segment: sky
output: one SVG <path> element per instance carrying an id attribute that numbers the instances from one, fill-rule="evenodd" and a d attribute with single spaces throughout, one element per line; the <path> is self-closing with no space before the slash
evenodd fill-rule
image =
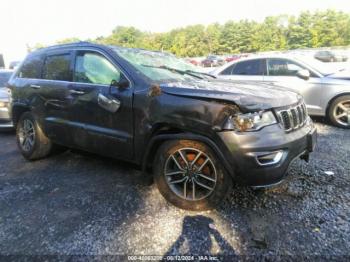
<path id="1" fill-rule="evenodd" d="M 95 1 L 90 0 L 0 0 L 0 51 L 3 55 L 7 64 L 11 61 L 22 59 L 26 53 L 26 45 L 33 46 L 38 43 L 49 45 L 60 39 L 75 37 L 82 39 L 92 38 L 109 35 L 116 26 L 133 26 L 144 31 L 163 32 L 176 28 L 194 24 L 200 24 L 207 25 L 211 23 L 218 22 L 222 24 L 229 20 L 249 19 L 258 21 L 262 21 L 266 16 L 285 14 L 296 15 L 303 11 L 325 10 L 329 8 L 350 13 L 350 7 L 349 0 L 246 0 L 242 1 L 226 0 L 102 0 Z"/>

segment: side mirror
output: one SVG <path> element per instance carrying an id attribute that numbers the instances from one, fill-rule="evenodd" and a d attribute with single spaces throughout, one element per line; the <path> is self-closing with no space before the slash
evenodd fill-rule
<path id="1" fill-rule="evenodd" d="M 123 78 L 119 80 L 119 82 L 115 80 L 112 80 L 109 87 L 109 94 L 111 94 L 112 87 L 121 88 L 119 89 L 124 89 L 129 87 L 129 81 L 127 79 Z"/>
<path id="2" fill-rule="evenodd" d="M 122 77 L 118 83 L 117 81 L 117 87 L 121 89 L 124 89 L 129 87 L 129 81 L 127 79 L 123 78 Z"/>
<path id="3" fill-rule="evenodd" d="M 297 71 L 296 76 L 304 80 L 309 80 L 310 76 L 310 72 L 306 69 L 302 69 L 302 70 Z"/>

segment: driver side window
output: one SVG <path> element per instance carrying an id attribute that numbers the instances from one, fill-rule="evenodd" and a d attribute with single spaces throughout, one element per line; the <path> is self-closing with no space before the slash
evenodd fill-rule
<path id="1" fill-rule="evenodd" d="M 121 72 L 107 59 L 101 55 L 97 53 L 93 52 L 78 52 L 75 63 L 74 78 L 74 82 L 86 83 L 97 84 L 110 85 L 112 80 L 119 82 L 121 76 Z"/>
<path id="2" fill-rule="evenodd" d="M 269 76 L 296 76 L 297 72 L 300 70 L 306 69 L 299 65 L 289 60 L 283 59 L 269 59 L 268 62 L 268 70 Z"/>

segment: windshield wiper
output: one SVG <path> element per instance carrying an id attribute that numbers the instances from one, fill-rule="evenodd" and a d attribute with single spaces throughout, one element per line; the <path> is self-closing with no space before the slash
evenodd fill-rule
<path id="1" fill-rule="evenodd" d="M 200 72 L 191 70 L 186 70 L 186 72 L 190 72 L 190 73 L 202 75 L 211 77 L 212 78 L 216 79 L 217 77 L 209 73 Z"/>
<path id="2" fill-rule="evenodd" d="M 157 66 L 141 64 L 142 66 L 147 67 L 162 69 L 169 70 L 167 71 L 175 72 L 182 75 L 189 75 L 199 79 L 205 79 L 197 74 L 200 72 L 197 72 L 189 70 L 182 70 L 166 66 L 162 65 L 163 66 Z"/>

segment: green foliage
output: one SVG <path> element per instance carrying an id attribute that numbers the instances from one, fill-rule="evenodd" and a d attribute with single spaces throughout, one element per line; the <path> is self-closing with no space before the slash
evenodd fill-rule
<path id="1" fill-rule="evenodd" d="M 99 37 L 93 41 L 99 43 L 129 47 L 134 47 L 168 51 L 182 57 L 191 56 L 201 56 L 209 54 L 218 54 L 281 50 L 304 48 L 338 46 L 345 46 L 350 45 L 350 15 L 346 13 L 331 10 L 312 12 L 307 11 L 302 13 L 297 17 L 284 15 L 271 17 L 267 17 L 262 23 L 247 20 L 235 21 L 229 21 L 223 25 L 215 23 L 207 26 L 199 25 L 194 25 L 176 29 L 163 33 L 157 33 L 143 32 L 133 27 L 118 26 L 113 30 L 112 34 L 106 37 Z M 77 41 L 80 39 L 70 38 L 58 42 L 65 43 Z"/>
<path id="2" fill-rule="evenodd" d="M 67 38 L 57 41 L 57 44 L 66 44 L 76 42 L 82 41 L 78 38 L 74 37 L 70 38 Z"/>

